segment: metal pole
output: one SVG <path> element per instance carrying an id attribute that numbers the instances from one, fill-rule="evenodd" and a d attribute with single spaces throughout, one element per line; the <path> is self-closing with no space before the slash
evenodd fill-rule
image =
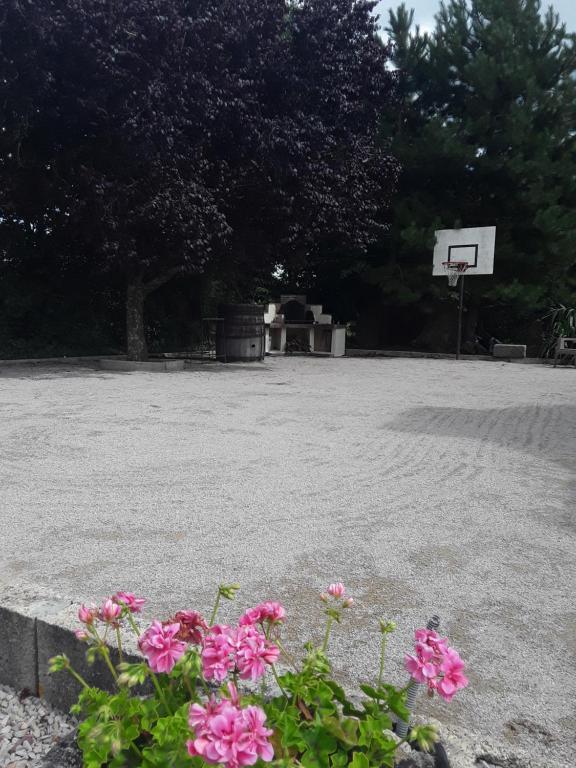
<path id="1" fill-rule="evenodd" d="M 461 348 L 462 326 L 463 309 L 464 297 L 464 273 L 462 273 L 459 278 L 460 282 L 459 295 L 458 318 L 457 337 L 456 359 L 459 360 L 461 356 Z"/>

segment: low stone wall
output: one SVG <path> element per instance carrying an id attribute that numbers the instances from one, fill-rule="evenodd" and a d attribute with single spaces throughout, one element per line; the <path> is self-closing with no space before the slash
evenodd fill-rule
<path id="1" fill-rule="evenodd" d="M 49 658 L 64 653 L 69 659 L 74 669 L 91 685 L 108 690 L 113 690 L 113 682 L 104 662 L 97 660 L 92 666 L 85 660 L 86 644 L 78 640 L 72 630 L 0 605 L 0 683 L 11 687 L 18 691 L 25 691 L 42 698 L 57 709 L 67 712 L 77 700 L 81 686 L 68 672 L 60 672 L 52 675 L 48 674 Z M 113 664 L 118 663 L 118 651 L 114 648 L 109 648 Z M 140 661 L 140 657 L 124 653 L 125 661 Z"/>

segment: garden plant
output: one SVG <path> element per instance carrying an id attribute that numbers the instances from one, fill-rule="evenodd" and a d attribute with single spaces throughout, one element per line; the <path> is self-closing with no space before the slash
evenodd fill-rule
<path id="1" fill-rule="evenodd" d="M 372 684 L 360 684 L 361 696 L 351 698 L 332 677 L 328 651 L 332 630 L 354 603 L 340 582 L 332 584 L 319 596 L 327 623 L 320 644 L 306 642 L 302 660 L 295 658 L 282 641 L 282 631 L 287 612 L 279 602 L 264 602 L 246 611 L 235 626 L 216 623 L 221 599 L 233 599 L 239 585 L 219 585 L 213 612 L 207 621 L 198 611 L 182 610 L 166 621 L 154 621 L 142 632 L 136 621 L 145 601 L 123 591 L 105 600 L 101 607 L 81 605 L 78 615 L 83 626 L 75 635 L 87 645 L 88 662 L 99 658 L 107 666 L 116 686 L 113 693 L 89 686 L 64 654 L 50 659 L 50 672 L 67 670 L 83 687 L 73 711 L 80 719 L 78 738 L 85 768 L 128 766 L 200 768 L 206 764 L 237 768 L 262 762 L 307 768 L 367 768 L 394 765 L 398 749 L 405 741 L 429 751 L 438 737 L 433 726 L 415 725 L 403 740 L 394 733 L 394 722 L 409 720 L 406 698 L 411 687 L 422 684 L 448 701 L 468 683 L 463 671 L 465 664 L 446 639 L 429 629 L 416 629 L 414 653 L 404 655 L 411 682 L 401 689 L 383 681 L 387 637 L 395 628 L 394 622 L 380 621 L 381 642 L 380 657 Z M 129 664 L 123 657 L 121 628 L 129 628 L 136 634 L 143 661 Z M 120 659 L 118 666 L 113 665 L 107 640 L 115 635 Z M 134 687 L 148 683 L 151 693 L 144 695 Z"/>

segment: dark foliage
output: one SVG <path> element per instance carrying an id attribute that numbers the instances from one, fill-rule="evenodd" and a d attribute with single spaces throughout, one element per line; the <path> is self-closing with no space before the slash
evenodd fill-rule
<path id="1" fill-rule="evenodd" d="M 364 278 L 381 288 L 381 300 L 400 320 L 402 307 L 410 307 L 418 322 L 411 324 L 420 345 L 436 348 L 453 341 L 455 305 L 448 295 L 446 281 L 431 278 L 431 256 L 436 228 L 497 225 L 495 276 L 466 279 L 469 337 L 482 327 L 489 333 L 520 341 L 537 342 L 528 327 L 552 304 L 576 302 L 576 86 L 576 36 L 569 34 L 552 9 L 543 14 L 538 0 L 452 0 L 441 5 L 434 31 L 427 35 L 412 26 L 413 15 L 403 6 L 390 14 L 389 29 L 394 48 L 402 106 L 387 113 L 386 136 L 393 134 L 392 150 L 403 166 L 390 236 L 370 262 Z M 408 342 L 398 321 L 396 338 Z"/>
<path id="2" fill-rule="evenodd" d="M 5 263 L 26 260 L 32 252 L 49 254 L 61 263 L 127 285 L 127 343 L 130 357 L 145 359 L 144 302 L 147 296 L 182 271 L 214 276 L 243 293 L 253 290 L 250 284 L 267 279 L 276 264 L 299 269 L 333 243 L 360 254 L 381 235 L 398 168 L 376 136 L 380 115 L 393 98 L 393 82 L 386 68 L 388 52 L 379 39 L 371 13 L 374 4 L 360 0 L 313 0 L 293 4 L 280 0 L 122 0 L 7 0 L 0 18 L 0 101 L 4 110 L 0 140 L 0 230 Z"/>

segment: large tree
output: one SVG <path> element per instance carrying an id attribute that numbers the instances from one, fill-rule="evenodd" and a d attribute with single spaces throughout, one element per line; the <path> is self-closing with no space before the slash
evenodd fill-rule
<path id="1" fill-rule="evenodd" d="M 518 320 L 530 312 L 538 314 L 553 301 L 576 301 L 576 40 L 551 9 L 543 13 L 538 0 L 453 0 L 441 5 L 433 32 L 424 33 L 413 26 L 413 15 L 403 5 L 390 14 L 389 32 L 394 48 L 394 62 L 398 70 L 401 108 L 387 113 L 387 124 L 394 137 L 392 148 L 403 165 L 391 234 L 367 276 L 382 286 L 385 302 L 418 307 L 434 302 L 435 316 L 441 322 L 448 295 L 445 281 L 431 280 L 431 255 L 435 228 L 497 225 L 495 277 L 466 280 L 470 312 L 469 333 L 473 333 L 478 309 L 491 304 L 493 316 L 499 306 Z M 432 323 L 426 323 L 425 334 L 431 344 L 440 341 Z"/>
<path id="2" fill-rule="evenodd" d="M 275 264 L 300 264 L 329 240 L 363 251 L 381 233 L 398 169 L 376 137 L 380 113 L 393 98 L 393 82 L 386 68 L 388 52 L 377 36 L 371 3 L 360 0 L 318 0 L 289 3 L 284 0 L 64 0 L 8 0 L 0 24 L 0 97 L 5 110 L 0 159 L 0 228 L 23 226 L 50 238 L 65 257 L 125 275 L 127 290 L 127 343 L 129 358 L 145 359 L 144 302 L 147 295 L 182 270 L 219 270 L 228 276 L 251 277 L 271 271 Z"/>

